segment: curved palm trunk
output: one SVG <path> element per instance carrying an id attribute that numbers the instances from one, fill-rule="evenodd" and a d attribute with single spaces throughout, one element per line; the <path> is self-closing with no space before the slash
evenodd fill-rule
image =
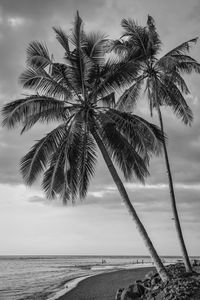
<path id="1" fill-rule="evenodd" d="M 192 268 L 191 265 L 187 251 L 184 240 L 180 223 L 177 209 L 176 204 L 175 194 L 174 192 L 173 181 L 170 166 L 167 149 L 166 144 L 164 139 L 163 144 L 165 160 L 167 171 L 169 184 L 169 188 L 170 192 L 172 209 L 175 223 L 176 230 L 177 232 L 180 245 L 184 262 L 185 266 L 187 272 L 192 272 Z M 163 133 L 164 135 L 164 129 L 161 111 L 159 105 L 157 105 L 157 109 L 159 117 L 160 124 L 161 130 Z"/>
<path id="2" fill-rule="evenodd" d="M 124 202 L 133 219 L 140 234 L 147 248 L 150 253 L 153 260 L 156 268 L 160 276 L 163 281 L 166 281 L 170 279 L 164 266 L 153 245 L 147 233 L 136 212 L 131 202 L 122 182 L 113 164 L 107 151 L 98 134 L 95 130 L 94 131 L 93 129 L 92 134 L 101 152 L 108 168 L 113 179 Z"/>

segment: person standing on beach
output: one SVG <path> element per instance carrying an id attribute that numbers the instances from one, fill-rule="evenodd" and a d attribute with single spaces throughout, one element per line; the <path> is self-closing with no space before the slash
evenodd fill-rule
<path id="1" fill-rule="evenodd" d="M 115 300 L 121 300 L 121 296 L 124 289 L 121 289 L 117 290 L 116 297 L 115 295 Z"/>

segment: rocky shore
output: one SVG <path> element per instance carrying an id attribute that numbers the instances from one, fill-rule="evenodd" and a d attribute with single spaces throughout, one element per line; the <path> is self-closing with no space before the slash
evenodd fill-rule
<path id="1" fill-rule="evenodd" d="M 116 294 L 115 300 L 127 300 L 131 299 L 156 300 L 195 300 L 200 299 L 200 273 L 198 273 L 198 268 L 191 274 L 186 273 L 184 265 L 180 263 L 174 265 L 170 265 L 166 267 L 168 271 L 171 278 L 170 282 L 163 283 L 158 274 L 154 271 L 152 271 L 146 275 L 144 280 L 136 280 L 133 284 L 126 288 L 119 289 Z"/>

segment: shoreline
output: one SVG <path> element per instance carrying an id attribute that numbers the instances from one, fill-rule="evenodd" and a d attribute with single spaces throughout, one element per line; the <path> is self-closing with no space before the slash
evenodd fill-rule
<path id="1" fill-rule="evenodd" d="M 64 289 L 59 292 L 53 297 L 47 300 L 72 300 L 74 299 L 79 300 L 86 299 L 88 300 L 93 299 L 98 300 L 103 299 L 114 299 L 115 294 L 118 288 L 126 286 L 130 284 L 139 279 L 144 278 L 147 273 L 156 269 L 152 266 L 148 266 L 144 264 L 143 266 L 136 266 L 135 268 L 119 269 L 114 270 L 86 276 L 75 278 L 69 281 L 64 285 L 69 288 L 64 290 Z M 108 293 L 108 297 L 106 298 L 105 297 Z"/>
<path id="2" fill-rule="evenodd" d="M 52 296 L 46 300 L 58 300 L 67 293 L 71 291 L 72 289 L 76 288 L 79 283 L 80 282 L 92 276 L 95 276 L 96 274 L 92 275 L 88 275 L 84 276 L 85 275 L 71 279 L 66 282 L 63 289 L 56 293 L 56 295 Z"/>

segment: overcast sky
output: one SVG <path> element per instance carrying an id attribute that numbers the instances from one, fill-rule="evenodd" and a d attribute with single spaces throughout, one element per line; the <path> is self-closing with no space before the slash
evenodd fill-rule
<path id="1" fill-rule="evenodd" d="M 40 139 L 49 128 L 43 128 L 40 124 L 27 133 L 21 136 L 18 130 L 10 131 L 0 128 L 0 242 L 1 246 L 0 254 L 127 254 L 131 255 L 148 254 L 132 220 L 121 201 L 117 191 L 101 159 L 92 182 L 86 201 L 75 206 L 62 207 L 59 202 L 47 202 L 38 184 L 29 189 L 24 186 L 18 170 L 19 160 L 37 139 Z M 163 45 L 163 54 L 180 43 L 200 35 L 200 4 L 199 0 L 98 0 L 0 0 L 0 105 L 22 96 L 23 91 L 18 82 L 18 78 L 25 65 L 25 50 L 30 41 L 34 40 L 45 41 L 55 57 L 63 54 L 52 30 L 52 26 L 60 26 L 68 31 L 72 24 L 77 8 L 84 21 L 86 31 L 99 30 L 106 33 L 112 38 L 119 38 L 121 31 L 120 22 L 123 17 L 132 17 L 144 26 L 148 14 L 154 17 Z M 168 137 L 168 147 L 175 185 L 179 212 L 186 242 L 190 255 L 200 255 L 200 137 L 200 76 L 194 75 L 186 78 L 191 94 L 187 100 L 194 113 L 194 121 L 192 127 L 187 127 L 174 117 L 170 110 L 163 110 L 164 123 Z M 159 253 L 163 255 L 176 255 L 180 254 L 173 223 L 165 168 L 163 157 L 152 159 L 150 170 L 152 176 L 148 179 L 145 187 L 134 181 L 125 185 L 138 213 L 155 245 Z M 143 100 L 137 108 L 137 113 L 149 120 L 149 112 Z M 191 55 L 200 61 L 200 41 L 192 50 Z M 156 116 L 152 121 L 157 124 Z"/>

